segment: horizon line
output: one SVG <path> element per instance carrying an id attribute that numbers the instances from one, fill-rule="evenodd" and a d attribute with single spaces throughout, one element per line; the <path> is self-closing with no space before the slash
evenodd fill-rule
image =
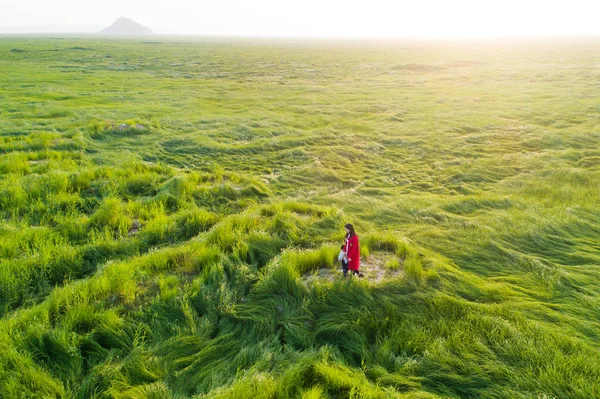
<path id="1" fill-rule="evenodd" d="M 110 38 L 161 37 L 176 36 L 218 38 L 244 38 L 267 39 L 310 39 L 371 40 L 416 40 L 420 39 L 429 40 L 499 39 L 568 39 L 577 38 L 600 39 L 600 33 L 578 33 L 546 34 L 534 34 L 508 35 L 504 34 L 492 35 L 451 35 L 447 36 L 435 35 L 392 36 L 344 35 L 274 35 L 233 33 L 229 34 L 225 33 L 195 33 L 161 32 L 149 34 L 122 34 L 104 33 L 100 31 L 80 31 L 82 32 L 72 31 L 22 32 L 4 32 L 0 31 L 0 36 L 6 37 L 15 36 L 28 36 L 33 37 L 37 36 L 58 35 L 72 36 L 75 35 L 98 36 Z"/>

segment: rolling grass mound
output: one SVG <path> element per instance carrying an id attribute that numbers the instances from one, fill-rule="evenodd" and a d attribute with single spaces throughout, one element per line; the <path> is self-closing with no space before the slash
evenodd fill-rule
<path id="1" fill-rule="evenodd" d="M 94 38 L 22 38 L 0 38 L 0 291 L 0 398 L 600 398 L 600 189 L 596 42 L 437 43 L 290 41 L 161 38 L 160 43 Z M 355 225 L 360 238 L 363 278 L 343 278 L 337 258 L 347 221 Z"/>

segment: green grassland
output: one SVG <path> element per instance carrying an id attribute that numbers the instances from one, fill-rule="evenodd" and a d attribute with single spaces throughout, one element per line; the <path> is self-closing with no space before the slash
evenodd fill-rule
<path id="1" fill-rule="evenodd" d="M 600 392 L 600 41 L 592 39 L 485 42 L 278 40 L 197 38 L 105 39 L 94 37 L 23 38 L 0 37 L 0 398 L 599 398 Z M 397 274 L 383 281 L 317 277 L 315 270 L 333 268 L 346 221 L 356 225 L 364 264 L 379 258 Z"/>

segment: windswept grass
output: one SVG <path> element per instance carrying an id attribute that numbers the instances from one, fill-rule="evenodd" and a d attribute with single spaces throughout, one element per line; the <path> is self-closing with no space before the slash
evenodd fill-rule
<path id="1" fill-rule="evenodd" d="M 307 41 L 159 38 L 155 41 L 25 37 L 0 40 L 0 398 L 591 398 L 600 397 L 600 240 L 600 136 L 598 132 L 598 44 L 593 40 L 476 43 Z M 347 221 L 356 225 L 363 262 L 377 260 L 395 279 L 342 279 L 336 259 Z M 326 269 L 330 277 L 322 278 L 314 271 Z"/>

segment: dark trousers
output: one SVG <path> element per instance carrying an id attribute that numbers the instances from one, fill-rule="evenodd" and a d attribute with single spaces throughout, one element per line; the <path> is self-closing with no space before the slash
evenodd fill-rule
<path id="1" fill-rule="evenodd" d="M 344 260 L 342 260 L 342 268 L 344 276 L 347 276 L 348 272 L 348 263 Z M 357 275 L 360 273 L 356 270 L 350 270 L 350 272 L 356 275 Z"/>

